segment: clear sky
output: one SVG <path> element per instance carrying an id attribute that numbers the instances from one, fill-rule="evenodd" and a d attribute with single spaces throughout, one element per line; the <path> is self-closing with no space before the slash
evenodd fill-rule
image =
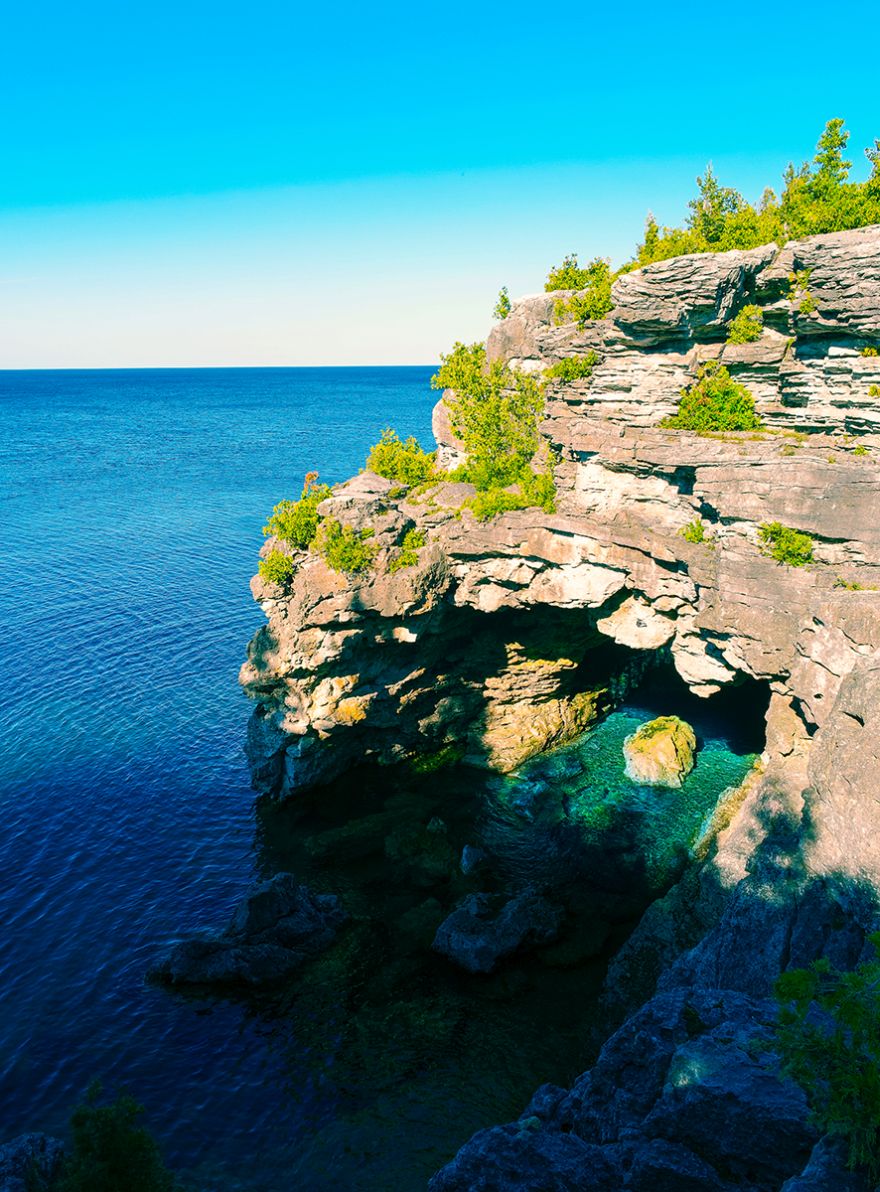
<path id="1" fill-rule="evenodd" d="M 809 158 L 826 119 L 843 115 L 852 133 L 853 178 L 868 173 L 861 149 L 880 134 L 875 3 L 673 4 L 415 4 L 155 1 L 148 5 L 47 0 L 42 5 L 8 5 L 4 11 L 0 188 L 0 367 L 81 367 L 171 365 L 431 363 L 457 339 L 483 338 L 500 285 L 515 295 L 540 290 L 547 268 L 571 251 L 623 260 L 631 253 L 650 207 L 661 222 L 680 222 L 696 175 L 711 158 L 723 181 L 756 198 L 790 160 Z"/>

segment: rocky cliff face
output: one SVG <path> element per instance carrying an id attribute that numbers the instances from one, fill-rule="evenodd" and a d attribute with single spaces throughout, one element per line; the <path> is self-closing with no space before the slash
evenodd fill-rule
<path id="1" fill-rule="evenodd" d="M 489 356 L 536 372 L 566 357 L 596 351 L 599 360 L 589 380 L 549 385 L 544 433 L 554 450 L 559 512 L 515 511 L 481 524 L 460 507 L 472 488 L 448 481 L 417 497 L 365 472 L 337 489 L 321 510 L 356 528 L 373 527 L 380 550 L 374 570 L 354 577 L 334 573 L 315 554 L 301 554 L 290 586 L 252 582 L 268 622 L 252 641 L 241 681 L 256 701 L 247 745 L 256 788 L 278 797 L 329 778 L 366 756 L 389 762 L 452 756 L 504 769 L 579 732 L 619 698 L 657 657 L 669 658 L 690 689 L 706 698 L 749 677 L 770 692 L 763 771 L 719 817 L 716 838 L 702 864 L 653 907 L 612 966 L 608 986 L 608 1019 L 619 1021 L 645 1003 L 574 1090 L 549 1093 L 519 1124 L 476 1139 L 435 1184 L 438 1188 L 529 1187 L 528 1170 L 551 1172 L 557 1188 L 774 1188 L 802 1170 L 813 1142 L 796 1089 L 781 1083 L 770 1059 L 755 1059 L 744 1041 L 773 1017 L 768 999 L 776 973 L 820 955 L 855 964 L 872 927 L 880 878 L 880 811 L 876 799 L 880 721 L 880 416 L 880 358 L 861 351 L 880 344 L 880 227 L 750 251 L 683 257 L 624 275 L 615 283 L 610 316 L 585 326 L 555 324 L 551 294 L 522 299 L 488 337 Z M 768 431 L 703 437 L 658 426 L 702 362 L 718 358 L 751 390 Z M 762 553 L 758 527 L 776 521 L 814 536 L 814 563 L 793 568 Z M 763 308 L 763 332 L 752 344 L 726 345 L 726 323 L 747 303 Z M 416 566 L 390 573 L 386 562 L 411 527 L 427 535 Z M 434 421 L 442 461 L 453 464 L 462 454 L 441 404 Z M 688 542 L 679 531 L 699 517 L 709 541 Z M 762 1151 L 767 1132 L 783 1142 Z M 718 1125 L 735 1102 L 728 1129 Z"/>
<path id="2" fill-rule="evenodd" d="M 392 482 L 365 473 L 339 487 L 321 509 L 349 525 L 373 528 L 382 551 L 376 568 L 358 577 L 335 573 L 315 554 L 302 554 L 290 588 L 253 581 L 269 623 L 252 641 L 241 681 L 256 701 L 249 746 L 257 788 L 276 795 L 327 778 L 365 754 L 390 762 L 466 743 L 468 758 L 507 768 L 580 729 L 622 691 L 652 652 L 667 649 L 684 681 L 704 696 L 747 675 L 770 684 L 774 710 L 793 708 L 805 737 L 825 721 L 842 678 L 878 645 L 880 566 L 880 474 L 873 448 L 880 440 L 880 401 L 869 392 L 880 380 L 880 358 L 859 354 L 880 338 L 880 229 L 821 236 L 787 247 L 678 258 L 620 277 L 613 291 L 615 307 L 607 319 L 586 325 L 554 325 L 551 294 L 522 300 L 488 338 L 489 355 L 534 370 L 593 349 L 600 360 L 589 380 L 549 385 L 545 434 L 557 450 L 558 514 L 516 510 L 481 524 L 459 506 L 473 490 L 464 484 L 444 483 L 417 497 L 395 496 Z M 657 428 L 702 361 L 719 357 L 754 393 L 761 416 L 777 433 L 705 437 Z M 814 535 L 816 564 L 803 570 L 782 566 L 760 552 L 757 526 L 774 520 Z M 745 302 L 762 304 L 765 331 L 754 344 L 725 345 L 726 323 Z M 415 526 L 428 536 L 416 567 L 389 573 L 386 561 L 406 530 Z M 802 314 L 788 278 L 806 268 L 815 312 Z M 434 421 L 447 460 L 459 454 L 441 403 Z M 699 516 L 711 543 L 687 543 L 678 531 Z"/>

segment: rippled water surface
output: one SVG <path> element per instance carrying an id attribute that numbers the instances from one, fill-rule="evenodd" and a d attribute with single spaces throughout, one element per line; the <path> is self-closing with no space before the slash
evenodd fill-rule
<path id="1" fill-rule="evenodd" d="M 199 1189 L 415 1189 L 474 1130 L 517 1113 L 538 1082 L 571 1079 L 584 1065 L 590 1026 L 587 1008 L 602 975 L 595 957 L 617 930 L 575 927 L 537 963 L 512 963 L 491 979 L 468 979 L 425 949 L 438 920 L 470 886 L 458 875 L 433 884 L 422 854 L 425 826 L 435 820 L 427 867 L 471 842 L 498 858 L 494 882 L 565 875 L 568 913 L 584 912 L 582 875 L 604 857 L 608 890 L 635 891 L 678 865 L 722 790 L 746 774 L 753 742 L 736 739 L 707 708 L 671 707 L 669 691 L 647 689 L 581 741 L 501 781 L 460 770 L 391 786 L 387 772 L 353 775 L 322 799 L 255 814 L 241 749 L 248 707 L 235 682 L 246 642 L 263 617 L 247 592 L 265 516 L 277 499 L 298 494 L 304 472 L 316 466 L 330 483 L 354 472 L 384 424 L 428 439 L 432 399 L 428 368 L 0 373 L 0 768 L 3 818 L 0 833 L 0 1141 L 29 1128 L 63 1133 L 72 1104 L 92 1078 L 125 1085 L 142 1101 L 169 1160 Z M 174 934 L 221 921 L 252 879 L 284 867 L 344 896 L 356 922 L 339 943 L 283 998 L 243 1001 L 180 997 L 143 984 L 144 968 Z M 655 793 L 632 785 L 623 774 L 620 747 L 628 731 L 657 710 L 691 712 L 703 745 L 697 768 L 682 792 Z M 315 838 L 376 812 L 395 823 L 374 854 L 359 847 L 348 862 Z"/>

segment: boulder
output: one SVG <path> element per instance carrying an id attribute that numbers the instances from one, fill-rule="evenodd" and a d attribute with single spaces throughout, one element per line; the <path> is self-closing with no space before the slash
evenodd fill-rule
<path id="1" fill-rule="evenodd" d="M 315 895 L 288 873 L 282 873 L 252 890 L 238 906 L 228 927 L 222 932 L 207 933 L 179 942 L 150 970 L 149 977 L 164 984 L 175 985 L 209 984 L 258 986 L 286 978 L 308 959 L 328 947 L 347 918 L 337 895 Z"/>
<path id="2" fill-rule="evenodd" d="M 466 897 L 438 928 L 432 948 L 470 973 L 491 973 L 502 959 L 527 946 L 535 946 L 551 942 L 558 934 L 562 911 L 531 888 L 527 888 L 497 909 L 497 900 L 486 894 L 473 894 Z"/>
<path id="3" fill-rule="evenodd" d="M 483 1130 L 474 1136 L 447 1166 L 437 1173 L 429 1182 L 429 1192 L 577 1192 L 620 1192 L 623 1182 L 622 1172 L 605 1149 L 587 1143 L 574 1135 L 542 1129 L 536 1117 L 510 1125 Z"/>
<path id="4" fill-rule="evenodd" d="M 802 1173 L 788 1180 L 783 1184 L 781 1192 L 872 1192 L 873 1185 L 864 1174 L 846 1169 L 846 1147 L 842 1140 L 826 1136 L 816 1144 Z"/>
<path id="5" fill-rule="evenodd" d="M 676 716 L 663 716 L 640 726 L 636 733 L 627 738 L 623 746 L 626 763 L 626 773 L 635 782 L 642 784 L 680 788 L 684 779 L 693 770 L 696 747 L 696 737 L 692 727 Z"/>
<path id="6" fill-rule="evenodd" d="M 51 1187 L 59 1173 L 64 1153 L 63 1144 L 57 1139 L 41 1133 L 29 1133 L 18 1137 L 0 1147 L 0 1192 L 28 1192 Z"/>
<path id="7" fill-rule="evenodd" d="M 655 1139 L 638 1148 L 632 1160 L 626 1192 L 720 1192 L 724 1185 L 717 1172 L 688 1148 L 659 1139 Z"/>

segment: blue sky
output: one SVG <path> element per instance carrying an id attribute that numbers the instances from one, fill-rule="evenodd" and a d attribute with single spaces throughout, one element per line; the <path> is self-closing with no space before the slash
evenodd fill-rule
<path id="1" fill-rule="evenodd" d="M 876 90 L 875 6 L 856 2 L 834 10 L 809 0 L 772 6 L 630 5 L 331 5 L 159 3 L 143 6 L 47 3 L 6 12 L 0 89 L 3 167 L 0 173 L 0 367 L 431 362 L 457 338 L 483 337 L 500 284 L 515 294 L 539 290 L 547 268 L 569 251 L 627 257 L 651 208 L 662 222 L 680 221 L 697 172 L 711 159 L 724 180 L 753 196 L 777 180 L 787 160 L 808 158 L 826 119 L 842 114 L 851 130 L 855 177 L 867 173 L 861 149 L 880 134 L 880 104 Z"/>

